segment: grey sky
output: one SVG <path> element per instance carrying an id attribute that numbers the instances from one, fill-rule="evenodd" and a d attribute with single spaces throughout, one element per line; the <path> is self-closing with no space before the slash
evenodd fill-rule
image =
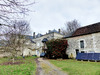
<path id="1" fill-rule="evenodd" d="M 48 30 L 59 29 L 59 28 L 64 27 L 64 23 L 67 21 L 72 21 L 70 20 L 77 19 L 79 21 L 82 26 L 88 25 L 93 23 L 100 22 L 100 0 L 36 0 L 37 3 L 34 6 L 33 4 L 32 10 L 36 12 L 31 13 L 29 17 L 32 31 L 37 33 L 41 33 L 43 34 L 47 32 Z"/>

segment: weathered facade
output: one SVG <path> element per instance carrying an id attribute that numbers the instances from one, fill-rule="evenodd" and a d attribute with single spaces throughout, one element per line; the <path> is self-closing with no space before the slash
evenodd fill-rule
<path id="1" fill-rule="evenodd" d="M 100 23 L 96 23 L 91 25 L 83 27 L 82 27 L 78 29 L 74 32 L 70 34 L 63 38 L 67 40 L 68 40 L 68 45 L 69 45 L 66 51 L 66 55 L 67 53 L 70 58 L 75 58 L 78 52 L 85 53 L 100 53 Z M 40 55 L 43 51 L 44 48 L 43 48 L 45 44 L 43 41 L 45 41 L 45 42 L 52 39 L 59 39 L 63 37 L 64 36 L 60 33 L 60 29 L 59 31 L 54 30 L 52 31 L 48 30 L 50 31 L 44 35 L 38 34 L 39 35 L 35 35 L 35 32 L 32 37 L 31 35 L 31 39 L 28 39 L 30 40 L 26 43 L 27 47 L 26 45 L 22 52 L 18 52 L 19 55 L 27 56 L 30 55 L 35 55 L 40 56 Z M 0 57 L 9 56 L 12 54 L 7 52 L 6 52 L 0 48 Z"/>
<path id="2" fill-rule="evenodd" d="M 49 31 L 49 33 L 47 33 L 44 35 L 34 38 L 33 40 L 36 44 L 35 48 L 36 50 L 36 55 L 39 56 L 41 56 L 39 55 L 43 52 L 42 48 L 43 50 L 44 43 L 42 42 L 44 38 L 45 39 L 49 40 L 54 39 L 59 39 L 63 37 L 62 33 L 61 35 L 59 31 L 53 30 L 54 31 Z"/>
<path id="3" fill-rule="evenodd" d="M 27 38 L 27 39 L 25 39 L 26 41 L 25 41 L 25 44 L 23 45 L 23 47 L 17 48 L 17 51 L 16 51 L 16 56 L 24 55 L 23 56 L 31 56 L 31 55 L 35 55 L 35 50 L 34 50 L 35 45 L 34 42 L 31 41 L 31 40 L 33 36 L 28 36 L 28 37 L 31 37 L 31 38 Z M 10 52 L 12 51 L 10 47 L 8 47 L 6 49 L 8 48 L 8 50 L 5 50 L 5 47 L 6 45 L 5 45 L 7 42 L 4 41 L 0 41 L 0 57 L 8 57 L 8 56 L 12 56 L 12 53 Z M 5 44 L 2 43 L 5 43 Z M 10 51 L 11 50 L 11 51 Z"/>
<path id="4" fill-rule="evenodd" d="M 23 56 L 30 56 L 35 55 L 35 52 L 34 47 L 37 45 L 35 44 L 31 41 L 29 40 L 26 45 L 27 46 L 23 49 L 23 53 L 22 51 Z"/>
<path id="5" fill-rule="evenodd" d="M 85 53 L 100 53 L 100 23 L 95 23 L 97 24 L 94 24 L 80 28 L 75 31 L 71 36 L 67 37 L 66 36 L 66 40 L 68 40 L 69 47 L 68 47 L 66 52 L 70 58 L 75 58 L 78 52 Z"/>

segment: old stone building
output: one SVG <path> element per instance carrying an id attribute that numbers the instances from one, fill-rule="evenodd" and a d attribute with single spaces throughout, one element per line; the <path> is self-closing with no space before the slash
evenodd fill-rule
<path id="1" fill-rule="evenodd" d="M 83 27 L 82 27 L 78 29 L 73 33 L 69 36 L 68 35 L 64 38 L 67 40 L 68 40 L 69 47 L 67 48 L 66 53 L 67 53 L 69 57 L 71 57 L 75 58 L 78 52 L 85 53 L 100 53 L 100 23 L 97 23 L 90 25 Z"/>
<path id="2" fill-rule="evenodd" d="M 32 41 L 33 37 L 34 36 L 28 36 L 29 38 L 27 41 L 26 45 L 22 53 L 24 57 L 25 56 L 30 56 L 35 55 L 35 52 L 34 47 L 36 46 L 35 42 Z"/>
<path id="3" fill-rule="evenodd" d="M 34 49 L 35 45 L 33 41 L 32 42 L 33 36 L 26 35 L 28 36 L 25 37 L 28 37 L 24 40 L 26 40 L 24 45 L 26 45 L 22 47 L 24 48 L 19 47 L 21 48 L 17 48 L 16 55 L 17 56 L 23 55 L 24 56 L 28 56 L 35 55 L 35 50 Z M 12 52 L 11 47 L 6 47 L 6 42 L 7 44 L 6 40 L 0 40 L 0 57 L 5 57 L 12 56 L 11 50 Z M 5 48 L 8 48 L 10 50 L 5 50 Z M 22 40 L 23 40 L 23 39 L 22 38 Z"/>
<path id="4" fill-rule="evenodd" d="M 59 39 L 63 37 L 63 36 L 60 32 L 60 28 L 58 31 L 54 30 L 49 30 L 48 33 L 44 34 L 45 35 L 39 34 L 38 33 L 36 36 L 34 32 L 34 37 L 33 41 L 36 43 L 35 47 L 36 51 L 36 55 L 39 56 L 41 56 L 39 55 L 43 52 L 43 48 L 44 44 L 43 41 L 47 40 L 46 41 L 53 39 Z"/>
<path id="5" fill-rule="evenodd" d="M 66 51 L 66 55 L 67 53 L 69 57 L 74 58 L 75 58 L 78 52 L 85 53 L 100 53 L 100 23 L 97 23 L 83 27 L 80 28 L 76 30 L 76 31 L 65 36 L 64 39 L 68 40 L 68 45 L 69 45 Z M 48 33 L 44 34 L 45 35 L 39 34 L 35 35 L 35 34 L 34 32 L 33 36 L 29 36 L 29 41 L 25 44 L 27 44 L 27 48 L 26 46 L 21 54 L 20 52 L 20 56 L 22 53 L 24 56 L 31 55 L 35 55 L 40 56 L 40 55 L 43 51 L 45 45 L 44 41 L 45 42 L 52 39 L 58 39 L 63 38 L 63 36 L 60 31 L 60 28 L 58 31 L 54 30 L 49 30 Z M 0 49 L 0 57 L 12 55 L 10 53 L 6 52 L 5 51 L 1 49 L 1 46 Z"/>

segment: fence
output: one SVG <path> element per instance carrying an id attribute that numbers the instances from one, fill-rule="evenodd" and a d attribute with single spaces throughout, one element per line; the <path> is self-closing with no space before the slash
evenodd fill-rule
<path id="1" fill-rule="evenodd" d="M 78 53 L 78 55 L 76 57 L 77 60 L 89 60 L 100 61 L 100 53 Z"/>

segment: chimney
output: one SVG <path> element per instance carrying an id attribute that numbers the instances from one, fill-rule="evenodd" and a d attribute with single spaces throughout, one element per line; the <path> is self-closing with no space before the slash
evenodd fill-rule
<path id="1" fill-rule="evenodd" d="M 47 32 L 50 33 L 52 31 L 50 30 Z"/>
<path id="2" fill-rule="evenodd" d="M 35 33 L 34 31 L 33 34 L 33 38 L 36 38 Z"/>
<path id="3" fill-rule="evenodd" d="M 58 32 L 61 33 L 61 31 L 62 30 L 58 29 Z"/>

